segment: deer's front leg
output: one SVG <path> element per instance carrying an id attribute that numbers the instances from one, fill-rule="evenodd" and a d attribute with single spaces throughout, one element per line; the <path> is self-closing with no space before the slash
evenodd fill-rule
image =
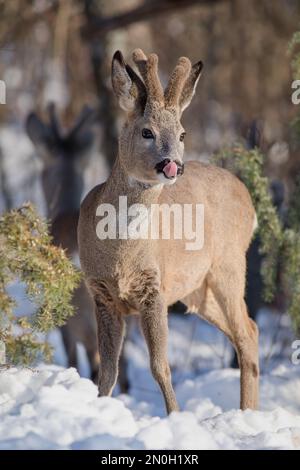
<path id="1" fill-rule="evenodd" d="M 110 306 L 105 305 L 96 298 L 95 297 L 96 315 L 98 330 L 98 336 L 100 360 L 99 379 L 98 390 L 99 388 L 99 396 L 110 396 L 118 378 L 119 359 L 123 343 L 125 328 L 125 322 L 121 315 Z"/>
<path id="2" fill-rule="evenodd" d="M 170 413 L 179 409 L 176 399 L 175 393 L 172 386 L 170 369 L 168 361 L 168 353 L 167 349 L 168 345 L 168 325 L 167 308 L 163 303 L 158 293 L 155 295 L 152 294 L 151 299 L 148 298 L 142 306 L 141 311 L 141 322 L 142 328 L 148 347 L 150 359 L 150 365 L 153 376 L 158 383 L 160 387 L 164 397 L 167 412 Z"/>

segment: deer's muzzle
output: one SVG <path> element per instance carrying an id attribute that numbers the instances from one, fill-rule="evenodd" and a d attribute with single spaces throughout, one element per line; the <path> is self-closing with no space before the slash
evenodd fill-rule
<path id="1" fill-rule="evenodd" d="M 184 164 L 181 163 L 177 161 L 172 161 L 169 159 L 164 159 L 155 166 L 155 170 L 156 169 L 158 173 L 163 173 L 166 178 L 169 179 L 173 179 L 180 175 L 182 175 L 184 171 Z"/>

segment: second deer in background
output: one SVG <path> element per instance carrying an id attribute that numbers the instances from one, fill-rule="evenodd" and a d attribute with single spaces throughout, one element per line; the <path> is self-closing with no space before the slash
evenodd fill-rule
<path id="1" fill-rule="evenodd" d="M 95 112 L 87 107 L 83 109 L 76 123 L 68 131 L 63 132 L 59 124 L 55 111 L 54 105 L 49 105 L 49 123 L 43 122 L 34 111 L 28 117 L 26 123 L 27 133 L 37 149 L 38 154 L 43 163 L 42 176 L 42 183 L 47 209 L 47 216 L 51 222 L 51 232 L 54 244 L 62 246 L 67 252 L 68 256 L 74 259 L 78 255 L 77 230 L 80 203 L 84 188 L 84 171 L 88 164 L 94 147 L 95 137 L 92 127 L 95 117 Z M 92 380 L 97 381 L 99 366 L 99 358 L 95 317 L 93 311 L 93 303 L 83 281 L 75 291 L 73 301 L 76 312 L 61 329 L 62 336 L 68 360 L 68 366 L 78 368 L 77 342 L 84 344 L 89 361 Z M 124 367 L 124 373 L 120 378 L 120 386 L 122 391 L 126 391 L 128 387 L 126 372 Z"/>
<path id="2" fill-rule="evenodd" d="M 27 133 L 37 149 L 38 155 L 43 163 L 42 176 L 42 186 L 45 198 L 47 210 L 47 216 L 51 222 L 50 230 L 55 245 L 59 245 L 66 249 L 69 257 L 74 258 L 77 254 L 77 227 L 80 202 L 84 187 L 83 172 L 89 161 L 94 139 L 90 126 L 93 112 L 89 108 L 84 109 L 75 125 L 67 132 L 63 133 L 55 113 L 54 105 L 49 105 L 49 123 L 43 122 L 34 112 L 29 115 L 26 122 Z M 89 295 L 82 281 L 79 287 L 75 292 L 73 301 L 76 312 L 61 329 L 62 336 L 68 360 L 68 365 L 78 369 L 78 363 L 76 343 L 80 342 L 85 346 L 91 370 L 91 376 L 95 381 L 98 375 L 99 355 L 97 351 L 97 342 L 95 321 L 93 313 L 93 306 Z"/>

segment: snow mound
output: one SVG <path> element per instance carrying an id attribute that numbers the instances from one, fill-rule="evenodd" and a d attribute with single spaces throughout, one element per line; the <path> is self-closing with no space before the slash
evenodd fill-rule
<path id="1" fill-rule="evenodd" d="M 117 398 L 97 398 L 97 388 L 89 379 L 80 378 L 75 369 L 66 369 L 56 366 L 42 366 L 37 370 L 14 368 L 0 371 L 0 449 L 204 449 L 300 449 L 300 378 L 297 367 L 281 366 L 261 378 L 261 395 L 262 411 L 238 411 L 239 372 L 231 369 L 217 370 L 203 374 L 194 380 L 186 380 L 177 386 L 176 392 L 182 411 L 166 417 L 160 417 L 151 413 L 151 402 L 139 402 L 133 396 L 121 395 Z"/>

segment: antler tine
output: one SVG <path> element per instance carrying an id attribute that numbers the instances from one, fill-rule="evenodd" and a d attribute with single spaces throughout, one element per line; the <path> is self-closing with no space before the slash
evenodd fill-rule
<path id="1" fill-rule="evenodd" d="M 163 90 L 158 74 L 158 56 L 155 54 L 150 54 L 147 63 L 146 67 L 148 80 L 148 85 L 149 93 L 152 98 L 156 100 L 163 105 L 164 103 L 164 94 Z"/>
<path id="2" fill-rule="evenodd" d="M 163 106 L 164 102 L 164 95 L 163 90 L 158 74 L 158 56 L 153 53 L 149 55 L 148 60 L 144 53 L 141 49 L 137 49 L 132 52 L 133 60 L 137 66 L 141 74 L 146 86 L 147 92 L 147 102 L 155 101 L 156 102 Z"/>
<path id="3" fill-rule="evenodd" d="M 137 66 L 140 73 L 145 83 L 147 79 L 146 69 L 147 57 L 142 50 L 138 48 L 133 51 L 132 56 L 134 62 Z"/>
<path id="4" fill-rule="evenodd" d="M 79 132 L 79 131 L 83 126 L 92 121 L 92 118 L 96 117 L 96 111 L 93 109 L 86 105 L 85 105 L 82 110 L 75 124 L 71 130 L 68 136 L 72 136 Z"/>
<path id="5" fill-rule="evenodd" d="M 180 96 L 185 82 L 190 72 L 191 68 L 191 63 L 189 59 L 185 57 L 181 57 L 178 62 L 170 78 L 169 82 L 165 91 L 165 102 L 166 108 L 174 107 L 178 107 L 179 103 Z"/>
<path id="6" fill-rule="evenodd" d="M 55 103 L 51 102 L 48 106 L 48 112 L 50 120 L 50 125 L 52 128 L 56 137 L 60 137 L 61 134 L 60 129 L 59 122 L 57 117 Z"/>

